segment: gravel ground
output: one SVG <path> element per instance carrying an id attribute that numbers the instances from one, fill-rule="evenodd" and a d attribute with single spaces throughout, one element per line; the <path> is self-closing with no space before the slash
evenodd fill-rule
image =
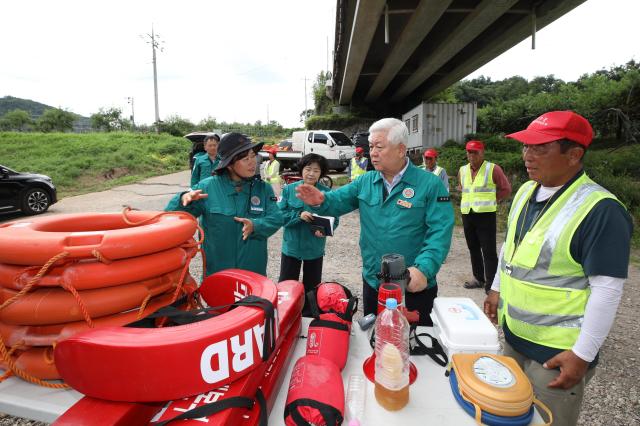
<path id="1" fill-rule="evenodd" d="M 640 273 L 637 267 L 631 266 L 623 297 L 614 326 L 601 351 L 600 361 L 596 374 L 587 387 L 579 425 L 640 425 L 640 388 L 637 377 L 640 376 L 640 344 L 638 340 L 639 328 L 636 316 L 640 309 Z M 327 281 L 335 281 L 345 284 L 357 295 L 361 296 L 361 272 L 362 262 L 358 246 L 359 230 L 358 214 L 355 212 L 342 217 L 336 235 L 328 240 L 323 273 L 323 279 Z M 450 253 L 438 276 L 440 285 L 439 296 L 463 296 L 470 297 L 481 307 L 485 292 L 481 290 L 465 290 L 461 284 L 470 277 L 470 265 L 462 228 L 456 226 Z M 280 254 L 282 230 L 269 239 L 269 257 L 268 276 L 275 281 L 279 276 Z M 43 425 L 43 423 L 26 420 L 0 414 L 0 426 L 13 425 Z M 200 260 L 192 262 L 192 275 L 200 276 L 202 272 Z"/>

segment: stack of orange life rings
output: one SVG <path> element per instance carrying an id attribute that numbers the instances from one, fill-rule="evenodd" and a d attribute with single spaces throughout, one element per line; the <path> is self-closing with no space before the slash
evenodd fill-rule
<path id="1" fill-rule="evenodd" d="M 58 215 L 0 224 L 0 381 L 14 374 L 30 382 L 52 387 L 65 387 L 65 384 L 44 382 L 60 378 L 53 360 L 53 350 L 57 342 L 92 327 L 125 325 L 176 301 L 184 295 L 191 296 L 198 286 L 188 272 L 190 261 L 197 252 L 199 243 L 193 239 L 197 226 L 196 220 L 185 212 L 154 212 L 132 211 L 128 208 L 121 213 L 97 213 Z"/>

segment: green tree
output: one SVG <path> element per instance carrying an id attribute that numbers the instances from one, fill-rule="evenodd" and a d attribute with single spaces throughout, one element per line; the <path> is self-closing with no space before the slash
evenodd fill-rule
<path id="1" fill-rule="evenodd" d="M 200 129 L 204 129 L 208 130 L 217 129 L 221 126 L 220 125 L 214 117 L 208 117 L 200 121 L 197 126 Z"/>
<path id="2" fill-rule="evenodd" d="M 455 92 L 455 86 L 451 86 L 446 89 L 430 98 L 428 102 L 435 103 L 454 103 L 458 102 Z"/>
<path id="3" fill-rule="evenodd" d="M 331 100 L 326 94 L 326 87 L 327 81 L 331 79 L 331 73 L 327 72 L 321 71 L 318 75 L 315 82 L 313 86 L 313 92 L 315 111 L 314 111 L 316 115 L 320 115 L 327 114 L 331 112 L 331 108 L 333 104 Z"/>
<path id="4" fill-rule="evenodd" d="M 196 126 L 192 122 L 177 115 L 169 116 L 165 121 L 161 121 L 158 126 L 161 133 L 168 133 L 174 136 L 183 136 L 195 130 Z"/>
<path id="5" fill-rule="evenodd" d="M 33 121 L 30 113 L 24 110 L 20 109 L 15 109 L 4 114 L 0 120 L 0 129 L 5 130 L 21 131 L 30 130 L 33 125 Z"/>
<path id="6" fill-rule="evenodd" d="M 68 111 L 57 108 L 45 110 L 41 116 L 36 120 L 36 127 L 39 131 L 46 132 L 65 132 L 73 129 L 73 123 L 76 119 L 76 115 Z"/>
<path id="7" fill-rule="evenodd" d="M 106 109 L 100 108 L 99 112 L 91 115 L 91 127 L 96 130 L 102 130 L 108 132 L 120 130 L 126 130 L 131 129 L 132 123 L 128 120 L 122 117 L 122 110 L 119 108 L 112 108 Z"/>

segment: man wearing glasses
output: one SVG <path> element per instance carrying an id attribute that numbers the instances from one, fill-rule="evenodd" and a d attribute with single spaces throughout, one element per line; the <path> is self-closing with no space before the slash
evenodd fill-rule
<path id="1" fill-rule="evenodd" d="M 536 395 L 553 411 L 554 425 L 576 425 L 585 386 L 593 375 L 598 359 L 598 352 L 612 325 L 627 275 L 632 227 L 631 217 L 614 195 L 590 179 L 584 172 L 582 160 L 592 140 L 592 127 L 585 118 L 571 111 L 555 111 L 544 114 L 532 122 L 527 129 L 506 136 L 523 142 L 523 158 L 530 180 L 521 187 L 514 198 L 509 215 L 507 237 L 500 253 L 499 272 L 484 303 L 484 309 L 489 318 L 503 327 L 506 344 L 504 354 L 516 359 L 531 381 Z"/>
<path id="2" fill-rule="evenodd" d="M 463 284 L 466 289 L 482 288 L 488 293 L 497 269 L 498 260 L 496 250 L 496 214 L 498 202 L 509 197 L 511 193 L 511 186 L 501 167 L 484 159 L 484 145 L 482 141 L 473 140 L 466 143 L 466 152 L 469 163 L 461 167 L 458 174 L 458 189 L 462 193 L 460 206 L 465 237 L 470 254 L 473 278 Z"/>

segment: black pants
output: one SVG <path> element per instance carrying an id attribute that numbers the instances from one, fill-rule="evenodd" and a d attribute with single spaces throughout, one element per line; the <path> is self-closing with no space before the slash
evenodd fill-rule
<path id="1" fill-rule="evenodd" d="M 433 302 L 437 295 L 439 289 L 435 286 L 416 293 L 406 292 L 405 295 L 406 299 L 405 304 L 409 311 L 417 310 L 420 315 L 419 325 L 429 326 L 433 325 L 430 316 L 433 306 Z M 370 313 L 377 314 L 378 298 L 378 291 L 363 281 L 363 306 L 364 316 Z"/>
<path id="2" fill-rule="evenodd" d="M 310 260 L 302 260 L 288 256 L 283 253 L 281 255 L 281 266 L 279 282 L 287 280 L 299 280 L 300 272 L 302 263 L 304 262 L 303 271 L 303 283 L 305 291 L 305 302 L 302 314 L 304 316 L 311 316 L 311 312 L 306 297 L 306 293 L 314 288 L 321 282 L 323 262 L 323 257 Z"/>
<path id="3" fill-rule="evenodd" d="M 472 211 L 468 214 L 461 214 L 462 218 L 465 237 L 470 254 L 472 270 L 474 276 L 476 280 L 484 284 L 486 290 L 490 289 L 496 273 L 498 261 L 496 250 L 496 212 L 482 213 L 476 213 Z"/>

